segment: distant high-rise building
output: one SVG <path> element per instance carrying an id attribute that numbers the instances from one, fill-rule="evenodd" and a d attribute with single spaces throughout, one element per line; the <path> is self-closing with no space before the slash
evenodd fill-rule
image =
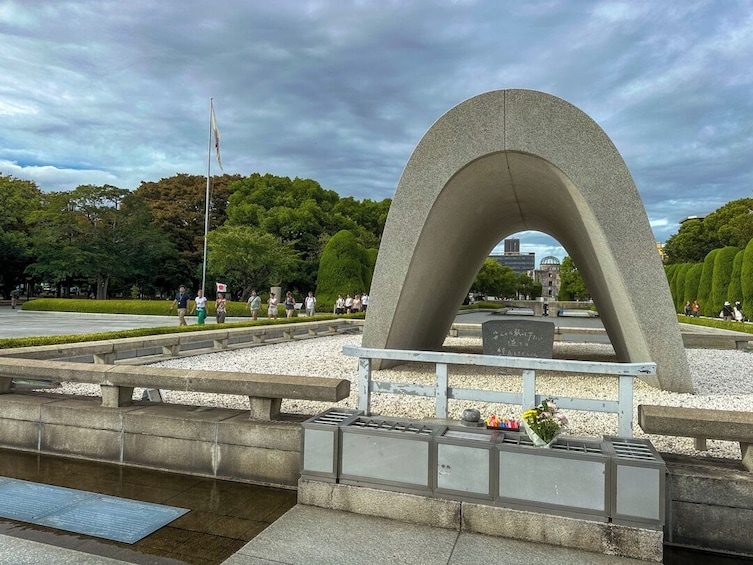
<path id="1" fill-rule="evenodd" d="M 520 239 L 505 239 L 504 244 L 505 253 L 501 254 L 493 254 L 488 257 L 493 259 L 501 265 L 512 268 L 516 275 L 525 274 L 535 269 L 535 253 L 520 253 Z"/>

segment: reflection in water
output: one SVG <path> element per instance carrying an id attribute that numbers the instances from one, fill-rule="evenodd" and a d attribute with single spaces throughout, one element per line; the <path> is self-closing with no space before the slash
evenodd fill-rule
<path id="1" fill-rule="evenodd" d="M 134 544 L 125 544 L 4 519 L 0 519 L 0 534 L 8 535 L 135 563 L 163 565 L 184 563 L 208 565 L 221 563 L 297 503 L 295 491 L 133 468 L 101 463 L 0 449 L 0 476 L 78 489 L 114 496 L 187 508 L 190 512 Z"/>

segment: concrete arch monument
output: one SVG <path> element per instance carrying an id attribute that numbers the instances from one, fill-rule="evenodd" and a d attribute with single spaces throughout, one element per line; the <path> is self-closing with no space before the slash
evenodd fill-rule
<path id="1" fill-rule="evenodd" d="M 363 343 L 366 347 L 438 350 L 481 264 L 498 242 L 517 231 L 534 230 L 548 233 L 562 243 L 581 270 L 620 361 L 657 363 L 657 376 L 648 382 L 665 390 L 691 392 L 693 388 L 681 335 L 666 279 L 643 204 L 624 161 L 607 135 L 590 117 L 566 101 L 544 93 L 527 90 L 499 90 L 478 95 L 449 110 L 425 134 L 411 156 L 399 182 L 388 217 L 374 273 Z"/>

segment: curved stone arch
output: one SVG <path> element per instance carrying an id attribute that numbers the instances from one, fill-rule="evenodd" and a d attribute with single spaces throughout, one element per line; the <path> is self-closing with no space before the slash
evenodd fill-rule
<path id="1" fill-rule="evenodd" d="M 527 90 L 501 90 L 478 95 L 449 110 L 425 134 L 411 156 L 398 185 L 384 231 L 370 292 L 370 305 L 363 338 L 364 346 L 405 349 L 439 349 L 479 268 L 494 246 L 507 235 L 526 230 L 540 231 L 557 238 L 580 268 L 620 361 L 657 362 L 657 377 L 648 382 L 663 389 L 684 392 L 693 391 L 686 356 L 667 282 L 644 207 L 626 165 L 607 135 L 590 117 L 566 101 L 544 93 Z"/>

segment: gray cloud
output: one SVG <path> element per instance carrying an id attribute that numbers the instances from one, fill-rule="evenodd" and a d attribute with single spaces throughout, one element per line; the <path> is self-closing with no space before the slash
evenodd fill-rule
<path id="1" fill-rule="evenodd" d="M 256 172 L 312 178 L 344 196 L 379 199 L 391 196 L 413 148 L 433 122 L 453 106 L 481 92 L 503 88 L 534 88 L 562 97 L 592 116 L 605 130 L 624 157 L 644 201 L 658 241 L 677 231 L 677 222 L 687 215 L 708 213 L 729 200 L 751 196 L 753 140 L 752 99 L 753 12 L 749 2 L 690 1 L 675 5 L 640 1 L 610 2 L 553 0 L 523 3 L 484 1 L 431 2 L 303 0 L 299 2 L 170 2 L 69 0 L 56 2 L 0 1 L 0 124 L 0 172 L 34 180 L 45 190 L 69 190 L 80 184 L 112 184 L 126 188 L 179 173 L 205 174 L 209 99 L 213 96 L 222 139 L 221 147 L 225 171 L 245 175 Z M 557 247 L 549 237 L 524 234 L 541 257 Z"/>

